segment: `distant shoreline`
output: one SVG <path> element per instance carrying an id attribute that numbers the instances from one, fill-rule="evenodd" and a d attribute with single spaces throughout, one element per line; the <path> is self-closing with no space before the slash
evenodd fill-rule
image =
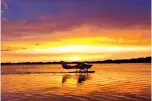
<path id="1" fill-rule="evenodd" d="M 115 64 L 124 63 L 151 63 L 151 56 L 147 57 L 138 58 L 124 59 L 120 59 L 112 60 L 110 59 L 102 61 L 80 61 L 83 62 L 92 63 L 105 64 L 105 63 L 108 64 L 106 63 L 110 64 L 110 63 L 114 64 L 117 63 Z M 24 62 L 12 63 L 8 62 L 6 63 L 1 63 L 1 65 L 19 65 L 24 64 L 28 65 L 29 63 L 29 65 L 34 64 L 60 64 L 60 62 Z M 70 64 L 78 63 L 80 62 L 66 62 Z"/>

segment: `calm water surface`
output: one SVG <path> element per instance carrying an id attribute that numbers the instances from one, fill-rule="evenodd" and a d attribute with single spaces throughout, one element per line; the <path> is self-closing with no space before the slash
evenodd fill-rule
<path id="1" fill-rule="evenodd" d="M 13 65 L 11 66 L 7 65 L 3 65 L 2 68 L 2 101 L 150 101 L 151 96 L 150 91 L 150 64 L 94 64 L 92 68 L 95 72 L 96 73 L 87 73 L 89 74 L 84 73 L 80 74 L 81 73 L 58 73 L 60 72 L 75 71 L 73 70 L 66 70 L 62 69 L 61 65 Z"/>

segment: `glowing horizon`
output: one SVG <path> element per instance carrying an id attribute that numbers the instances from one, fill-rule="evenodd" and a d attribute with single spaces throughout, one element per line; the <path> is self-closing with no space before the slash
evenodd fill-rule
<path id="1" fill-rule="evenodd" d="M 1 4 L 2 6 L 2 51 L 1 49 L 2 57 L 2 62 L 38 62 L 67 60 L 65 61 L 80 61 L 114 59 L 128 58 L 132 58 L 145 57 L 150 56 L 150 43 L 151 39 L 150 32 L 150 15 L 149 2 L 148 0 L 134 0 L 138 2 L 135 7 L 135 2 L 130 0 L 126 1 L 118 0 L 106 0 L 82 1 L 81 3 L 77 1 L 72 1 L 68 0 L 64 2 L 59 2 L 52 0 L 38 1 L 40 2 L 30 1 L 9 1 L 3 0 Z M 131 6 L 126 6 L 126 2 L 130 5 Z M 18 12 L 17 16 L 14 12 Z"/>

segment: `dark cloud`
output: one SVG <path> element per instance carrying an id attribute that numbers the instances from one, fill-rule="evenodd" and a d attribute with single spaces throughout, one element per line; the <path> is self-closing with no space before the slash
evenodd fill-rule
<path id="1" fill-rule="evenodd" d="M 37 45 L 42 45 L 40 44 L 34 44 Z"/>
<path id="2" fill-rule="evenodd" d="M 10 47 L 4 48 L 3 45 L 1 51 L 3 52 L 7 52 L 19 50 L 24 50 L 29 48 L 19 47 Z"/>
<path id="3" fill-rule="evenodd" d="M 4 52 L 7 51 L 11 51 L 13 50 L 6 49 L 2 50 L 4 49 L 0 50 Z"/>
<path id="4" fill-rule="evenodd" d="M 3 9 L 8 9 L 8 5 L 6 1 L 5 0 L 1 0 L 2 9 L 5 10 Z"/>
<path id="5" fill-rule="evenodd" d="M 66 0 L 62 1 L 56 0 L 21 0 L 14 0 L 13 2 L 9 1 L 8 2 L 13 9 L 8 10 L 5 15 L 6 16 L 10 19 L 15 20 L 26 20 L 30 22 L 34 21 L 39 22 L 39 17 L 48 17 L 45 20 L 57 25 L 57 26 L 61 26 L 61 22 L 62 23 L 66 26 L 66 25 L 70 25 L 68 27 L 72 25 L 76 25 L 85 23 L 101 25 L 106 22 L 107 23 L 113 24 L 117 26 L 117 25 L 124 26 L 128 26 L 136 24 L 150 24 L 150 1 L 148 0 L 80 0 Z"/>
<path id="6" fill-rule="evenodd" d="M 103 28 L 129 28 L 133 26 L 140 25 L 145 26 L 150 29 L 150 0 L 63 0 L 65 1 L 57 0 L 16 0 L 10 1 L 12 0 L 8 0 L 2 3 L 5 4 L 9 5 L 9 9 L 2 15 L 4 18 L 9 19 L 7 22 L 3 23 L 2 28 L 2 39 L 13 40 L 8 38 L 9 36 L 13 37 L 13 35 L 15 40 L 16 38 L 23 39 L 30 39 L 36 37 L 37 37 L 42 34 L 47 35 L 54 32 L 55 31 L 60 31 L 67 30 L 84 25 L 92 25 Z"/>

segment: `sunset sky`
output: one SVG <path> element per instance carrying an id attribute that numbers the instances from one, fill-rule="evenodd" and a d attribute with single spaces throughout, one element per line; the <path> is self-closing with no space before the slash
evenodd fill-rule
<path id="1" fill-rule="evenodd" d="M 97 60 L 113 59 L 130 58 L 143 57 L 150 56 L 150 41 L 151 37 L 150 32 L 150 0 L 1 0 L 2 12 L 1 10 L 2 18 L 2 40 L 1 44 L 2 48 L 1 50 L 2 54 L 2 62 L 24 62 L 31 61 L 29 62 L 44 61 L 59 61 L 63 60 L 68 61 L 74 61 Z"/>

